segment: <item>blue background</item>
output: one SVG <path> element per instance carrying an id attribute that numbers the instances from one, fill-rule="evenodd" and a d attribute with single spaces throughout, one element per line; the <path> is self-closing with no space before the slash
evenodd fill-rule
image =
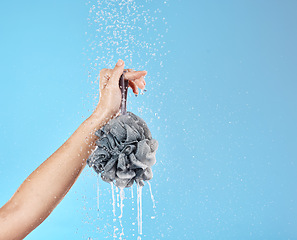
<path id="1" fill-rule="evenodd" d="M 145 68 L 149 73 L 147 79 L 147 93 L 136 98 L 130 93 L 128 108 L 146 120 L 154 137 L 159 141 L 158 162 L 153 168 L 154 177 L 151 181 L 157 208 L 153 209 L 147 185 L 143 189 L 143 239 L 297 239 L 297 136 L 297 100 L 296 96 L 297 54 L 296 1 L 253 1 L 161 1 L 153 0 L 142 4 L 153 12 L 159 8 L 158 18 L 153 28 L 164 35 L 162 44 L 152 49 L 160 52 L 148 62 L 144 61 L 146 49 L 138 50 L 140 57 L 135 57 L 128 67 Z M 5 204 L 25 178 L 63 143 L 91 112 L 96 103 L 97 83 L 90 80 L 90 70 L 95 76 L 100 69 L 93 69 L 88 56 L 92 56 L 88 39 L 92 39 L 89 16 L 90 3 L 83 1 L 22 1 L 0 1 L 0 99 L 1 103 L 0 120 L 0 205 Z M 110 185 L 100 182 L 100 209 L 98 218 L 96 208 L 96 175 L 87 167 L 69 193 L 48 219 L 25 239 L 112 239 L 113 227 Z M 129 190 L 126 190 L 123 224 L 126 239 L 136 239 L 137 231 L 135 195 L 133 205 Z M 153 43 L 157 36 L 150 34 L 149 42 Z M 123 56 L 114 56 L 109 64 L 115 64 L 117 58 Z M 108 50 L 102 50 L 100 54 L 107 55 Z M 165 27 L 163 16 L 168 23 Z M 132 52 L 136 49 L 131 43 Z"/>

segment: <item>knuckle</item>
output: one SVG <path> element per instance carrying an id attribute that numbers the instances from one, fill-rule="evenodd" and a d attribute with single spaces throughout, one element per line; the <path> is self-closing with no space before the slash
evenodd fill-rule
<path id="1" fill-rule="evenodd" d="M 107 71 L 108 69 L 107 68 L 103 68 L 100 72 L 100 75 L 104 75 Z"/>
<path id="2" fill-rule="evenodd" d="M 111 73 L 111 70 L 106 68 L 103 68 L 100 72 L 99 77 L 101 78 L 105 77 L 109 77 L 111 75 L 110 71 Z"/>

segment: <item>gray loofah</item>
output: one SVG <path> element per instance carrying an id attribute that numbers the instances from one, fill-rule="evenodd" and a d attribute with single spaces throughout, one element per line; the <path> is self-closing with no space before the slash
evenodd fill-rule
<path id="1" fill-rule="evenodd" d="M 126 115 L 121 115 L 111 121 L 95 133 L 100 138 L 96 142 L 97 147 L 87 160 L 87 164 L 95 170 L 98 174 L 101 173 L 101 177 L 104 181 L 109 182 L 115 181 L 115 185 L 121 188 L 133 186 L 134 181 L 142 186 L 144 185 L 143 181 L 150 180 L 153 176 L 151 168 L 156 162 L 155 154 L 158 147 L 158 141 L 152 138 L 151 133 L 143 119 L 128 111 Z"/>

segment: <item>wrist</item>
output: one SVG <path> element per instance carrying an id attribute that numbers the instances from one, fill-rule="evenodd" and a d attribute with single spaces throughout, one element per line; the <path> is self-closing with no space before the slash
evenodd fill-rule
<path id="1" fill-rule="evenodd" d="M 106 110 L 106 108 L 103 108 L 99 103 L 94 111 L 86 121 L 87 121 L 89 125 L 91 125 L 97 129 L 98 129 L 104 126 L 112 117 Z"/>
<path id="2" fill-rule="evenodd" d="M 99 115 L 101 114 L 95 114 L 93 113 L 90 117 L 85 120 L 85 124 L 91 128 L 91 129 L 96 131 L 97 130 L 104 126 L 108 121 L 108 120 L 103 114 Z"/>
<path id="3" fill-rule="evenodd" d="M 119 108 L 115 108 L 107 107 L 99 103 L 94 111 L 91 116 L 93 118 L 100 118 L 104 119 L 105 123 L 104 125 L 110 120 L 118 115 L 119 111 Z"/>

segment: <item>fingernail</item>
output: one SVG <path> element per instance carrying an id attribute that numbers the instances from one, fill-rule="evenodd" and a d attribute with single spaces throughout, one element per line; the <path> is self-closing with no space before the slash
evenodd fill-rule
<path id="1" fill-rule="evenodd" d="M 123 64 L 123 60 L 119 59 L 116 65 L 118 66 L 122 66 Z"/>

